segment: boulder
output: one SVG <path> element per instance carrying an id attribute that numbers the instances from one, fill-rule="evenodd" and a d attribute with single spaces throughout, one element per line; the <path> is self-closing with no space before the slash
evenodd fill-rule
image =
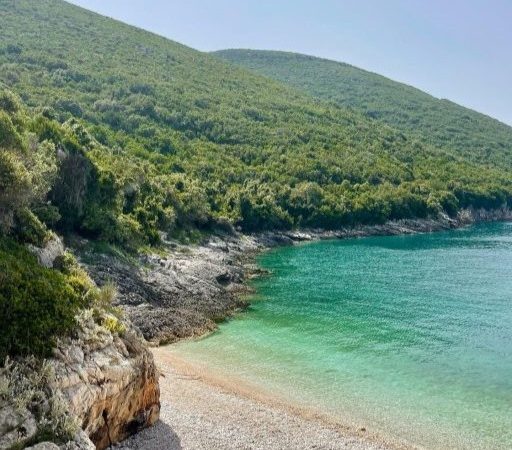
<path id="1" fill-rule="evenodd" d="M 36 256 L 38 260 L 41 265 L 47 268 L 52 268 L 55 260 L 64 253 L 65 249 L 62 241 L 57 235 L 53 235 L 51 239 L 46 243 L 44 247 L 37 247 L 30 244 L 26 247 Z"/>

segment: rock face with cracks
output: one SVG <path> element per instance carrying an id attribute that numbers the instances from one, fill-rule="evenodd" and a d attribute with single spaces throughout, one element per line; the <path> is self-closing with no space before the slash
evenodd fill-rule
<path id="1" fill-rule="evenodd" d="M 119 334 L 111 332 L 93 319 L 93 310 L 86 310 L 79 316 L 77 330 L 73 336 L 60 341 L 52 357 L 42 361 L 30 357 L 7 362 L 0 370 L 0 449 L 21 448 L 73 450 L 88 450 L 103 449 L 153 424 L 158 420 L 160 412 L 158 374 L 152 354 L 147 348 L 142 337 L 129 322 L 123 323 L 123 332 Z M 40 442 L 45 439 L 54 442 Z"/>
<path id="2" fill-rule="evenodd" d="M 68 401 L 70 412 L 76 416 L 82 428 L 98 449 L 103 449 L 114 443 L 118 442 L 144 428 L 152 425 L 158 420 L 160 411 L 158 373 L 151 353 L 145 346 L 142 338 L 131 326 L 120 336 L 111 333 L 86 318 L 87 323 L 75 341 L 64 343 L 56 349 L 54 363 L 58 387 Z"/>
<path id="3" fill-rule="evenodd" d="M 225 236 L 221 238 L 212 236 L 205 244 L 190 246 L 168 243 L 166 256 L 153 254 L 140 256 L 136 263 L 124 261 L 109 255 L 83 255 L 82 259 L 94 280 L 100 285 L 113 281 L 118 287 L 117 304 L 122 307 L 132 322 L 140 329 L 147 340 L 157 344 L 168 343 L 187 337 L 200 335 L 214 329 L 217 321 L 246 306 L 247 302 L 239 295 L 247 289 L 243 283 L 246 270 L 242 262 L 257 249 L 262 247 L 254 238 L 245 236 Z"/>

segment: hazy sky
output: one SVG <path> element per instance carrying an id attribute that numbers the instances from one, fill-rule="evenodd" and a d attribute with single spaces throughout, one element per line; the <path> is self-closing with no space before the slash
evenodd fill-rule
<path id="1" fill-rule="evenodd" d="M 269 49 L 295 51 L 345 62 L 379 73 L 422 89 L 438 97 L 446 98 L 488 114 L 512 125 L 512 0 L 198 0 L 72 0 L 71 2 L 154 32 L 203 51 L 231 48 Z"/>

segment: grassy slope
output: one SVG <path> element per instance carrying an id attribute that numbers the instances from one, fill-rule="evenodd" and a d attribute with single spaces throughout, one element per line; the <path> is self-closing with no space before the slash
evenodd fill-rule
<path id="1" fill-rule="evenodd" d="M 491 162 L 499 165 L 512 166 L 512 128 L 494 119 L 444 99 L 440 100 L 415 88 L 347 64 L 294 53 L 271 51 L 237 50 L 227 50 L 216 52 L 221 58 L 271 78 L 285 82 L 314 96 L 350 108 L 419 138 L 423 141 L 442 148 L 451 149 L 466 157 L 482 162 Z"/>
<path id="2" fill-rule="evenodd" d="M 36 110 L 46 107 L 61 121 L 77 116 L 104 146 L 89 154 L 95 164 L 111 178 L 122 208 L 123 222 L 152 232 L 175 219 L 175 226 L 201 226 L 210 221 L 226 218 L 248 230 L 298 225 L 334 227 L 361 222 L 381 222 L 387 219 L 423 215 L 442 207 L 451 211 L 460 206 L 498 206 L 509 198 L 512 188 L 506 173 L 491 167 L 488 160 L 457 155 L 449 148 L 437 149 L 356 112 L 311 97 L 287 86 L 225 63 L 216 58 L 147 32 L 92 13 L 58 0 L 18 0 L 0 2 L 0 80 L 22 97 L 25 103 Z M 95 230 L 105 225 L 93 223 L 89 228 Z"/>

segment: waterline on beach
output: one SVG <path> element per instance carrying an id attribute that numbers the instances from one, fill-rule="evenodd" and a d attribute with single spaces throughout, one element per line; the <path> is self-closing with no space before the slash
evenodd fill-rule
<path id="1" fill-rule="evenodd" d="M 510 448 L 512 444 L 512 381 L 511 302 L 508 294 L 512 291 L 512 225 L 507 223 L 477 225 L 471 228 L 429 235 L 366 238 L 358 240 L 330 241 L 274 250 L 260 257 L 260 265 L 273 271 L 274 276 L 256 281 L 256 300 L 248 312 L 221 326 L 218 332 L 197 342 L 183 342 L 172 350 L 181 357 L 207 365 L 213 371 L 246 381 L 265 391 L 342 420 L 352 418 L 353 424 L 432 448 Z"/>

